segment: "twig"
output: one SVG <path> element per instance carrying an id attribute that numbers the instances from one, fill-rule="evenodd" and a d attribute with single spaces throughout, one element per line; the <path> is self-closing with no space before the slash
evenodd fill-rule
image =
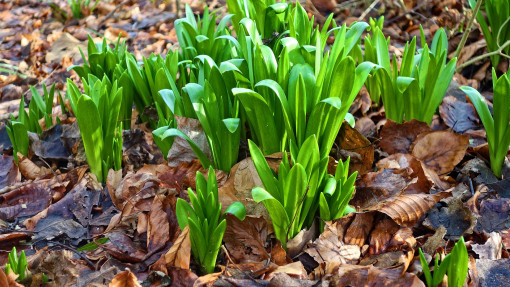
<path id="1" fill-rule="evenodd" d="M 288 241 L 289 233 L 295 220 L 297 216 L 298 212 L 305 200 L 307 195 L 310 188 L 310 186 L 307 186 L 305 193 L 295 213 L 287 231 L 286 238 Z"/>
<path id="2" fill-rule="evenodd" d="M 381 0 L 377 0 L 373 1 L 371 5 L 366 9 L 358 19 L 359 20 L 361 21 L 362 20 L 367 16 L 370 12 L 380 1 Z"/>
<path id="3" fill-rule="evenodd" d="M 412 12 L 414 12 L 427 4 L 432 0 L 426 0 L 428 1 L 424 1 L 412 9 L 405 12 L 393 18 L 388 20 L 389 21 L 385 21 L 385 25 L 389 24 L 396 21 L 397 20 Z"/>
<path id="4" fill-rule="evenodd" d="M 461 51 L 465 45 L 475 19 L 478 13 L 482 3 L 482 0 L 477 0 L 475 8 L 473 11 L 473 14 L 471 18 L 468 23 L 468 25 L 465 30 L 460 42 L 454 55 L 454 57 L 458 58 L 460 54 Z"/>
<path id="5" fill-rule="evenodd" d="M 105 21 L 112 17 L 115 12 L 122 6 L 132 1 L 130 0 L 125 0 L 119 4 L 110 12 L 100 21 L 97 27 L 99 27 L 103 25 Z"/>
<path id="6" fill-rule="evenodd" d="M 510 59 L 510 56 L 503 53 L 503 51 L 506 47 L 510 46 L 510 40 L 506 42 L 495 51 L 484 54 L 476 57 L 464 63 L 456 68 L 456 71 L 458 71 L 465 67 L 470 65 L 476 62 L 485 58 L 490 57 L 495 55 L 499 55 Z"/>

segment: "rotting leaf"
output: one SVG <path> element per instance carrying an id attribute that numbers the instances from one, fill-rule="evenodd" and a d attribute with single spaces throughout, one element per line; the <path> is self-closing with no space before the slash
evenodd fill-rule
<path id="1" fill-rule="evenodd" d="M 478 220 L 475 229 L 479 233 L 483 232 L 490 233 L 496 231 L 501 231 L 510 228 L 510 217 L 508 216 L 510 213 L 510 199 L 506 198 L 501 198 L 497 199 L 486 199 L 481 202 L 480 207 L 480 212 Z"/>
<path id="2" fill-rule="evenodd" d="M 479 129 L 481 125 L 474 106 L 466 102 L 459 101 L 456 97 L 452 96 L 444 97 L 442 103 L 439 108 L 439 113 L 441 117 L 447 126 L 451 128 L 454 132 L 459 133 L 463 133 L 469 130 Z"/>
<path id="3" fill-rule="evenodd" d="M 496 232 L 489 233 L 490 238 L 486 242 L 485 244 L 472 244 L 471 246 L 473 251 L 478 255 L 480 259 L 486 259 L 497 260 L 501 259 L 501 254 L 504 247 L 502 242 L 502 238 L 500 234 Z"/>
<path id="4" fill-rule="evenodd" d="M 459 197 L 454 197 L 449 203 L 447 207 L 443 207 L 439 210 L 436 208 L 432 209 L 428 214 L 423 224 L 425 226 L 435 230 L 441 226 L 443 226 L 448 230 L 444 238 L 451 240 L 458 240 L 463 235 L 472 233 L 477 221 L 476 216 L 467 208 Z"/>
<path id="5" fill-rule="evenodd" d="M 154 200 L 150 207 L 148 218 L 147 233 L 147 248 L 150 253 L 160 250 L 178 237 L 179 229 L 176 217 L 174 213 L 176 201 L 175 196 L 167 196 L 159 194 L 154 197 Z"/>
<path id="6" fill-rule="evenodd" d="M 411 145 L 418 135 L 422 133 L 430 131 L 429 127 L 426 123 L 418 121 L 413 119 L 413 120 L 406 122 L 402 124 L 399 124 L 391 120 L 387 120 L 382 129 L 380 133 L 381 140 L 379 143 L 379 147 L 385 152 L 389 154 L 400 153 L 408 153 Z"/>
<path id="7" fill-rule="evenodd" d="M 13 158 L 12 156 L 8 156 L 4 154 L 0 159 L 0 189 L 13 185 L 21 180 L 20 174 L 17 167 L 14 163 Z"/>
<path id="8" fill-rule="evenodd" d="M 142 287 L 138 282 L 138 280 L 134 274 L 131 271 L 127 270 L 117 274 L 110 283 L 108 287 Z"/>
<path id="9" fill-rule="evenodd" d="M 426 167 L 431 169 L 440 175 L 452 171 L 457 164 L 463 159 L 469 144 L 469 137 L 448 131 L 433 131 L 435 132 L 424 133 L 420 134 L 413 143 L 410 148 L 412 155 L 424 163 Z"/>
<path id="10" fill-rule="evenodd" d="M 476 259 L 476 268 L 478 275 L 479 282 L 479 286 L 487 287 L 491 287 L 504 286 L 508 285 L 508 279 L 510 276 L 510 259 L 491 260 L 489 259 Z"/>

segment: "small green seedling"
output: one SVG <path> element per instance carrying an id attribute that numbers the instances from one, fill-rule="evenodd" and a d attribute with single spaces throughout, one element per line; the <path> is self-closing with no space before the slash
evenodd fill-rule
<path id="1" fill-rule="evenodd" d="M 25 277 L 27 269 L 27 260 L 24 251 L 21 251 L 19 258 L 15 247 L 13 247 L 13 248 L 9 254 L 8 259 L 8 264 L 6 264 L 5 269 L 6 274 L 9 274 L 10 272 L 14 272 L 14 274 L 18 275 L 17 281 L 22 281 Z"/>
<path id="2" fill-rule="evenodd" d="M 487 138 L 489 149 L 490 161 L 491 169 L 498 178 L 502 177 L 502 167 L 510 145 L 510 126 L 509 122 L 510 112 L 510 73 L 505 74 L 498 78 L 494 67 L 492 72 L 493 78 L 493 117 L 483 96 L 478 91 L 471 87 L 466 86 L 459 88 L 466 93 L 475 107 L 486 130 Z"/>
<path id="3" fill-rule="evenodd" d="M 118 122 L 122 100 L 122 87 L 118 87 L 117 82 L 111 83 L 106 76 L 101 80 L 89 73 L 89 78 L 87 82 L 84 82 L 84 94 L 82 94 L 74 83 L 68 78 L 68 93 L 72 108 L 77 119 L 86 154 L 88 164 L 92 173 L 96 175 L 98 181 L 102 182 L 106 179 L 109 169 L 113 167 L 116 170 L 121 169 L 122 159 L 122 123 Z"/>
<path id="4" fill-rule="evenodd" d="M 87 9 L 92 13 L 95 8 L 100 1 L 101 0 L 96 0 L 94 4 L 90 8 L 91 0 L 68 0 L 68 3 L 70 6 L 73 18 L 77 19 L 81 19 L 84 16 L 82 12 L 82 9 Z"/>
<path id="5" fill-rule="evenodd" d="M 500 49 L 506 42 L 510 41 L 510 1 L 506 0 L 480 0 L 485 2 L 485 13 L 487 21 L 479 10 L 476 16 L 476 19 L 479 24 L 485 39 L 489 52 L 494 52 Z M 493 67 L 497 67 L 501 59 L 501 55 L 495 55 L 491 56 L 491 60 Z M 472 9 L 475 9 L 477 0 L 468 0 L 469 3 Z M 510 45 L 507 45 L 502 52 L 510 56 Z"/>
<path id="6" fill-rule="evenodd" d="M 29 146 L 29 142 L 28 131 L 26 127 L 22 122 L 18 121 L 11 115 L 11 120 L 7 122 L 6 128 L 9 138 L 13 147 L 13 157 L 16 163 L 20 162 L 19 161 L 17 153 L 19 152 L 25 156 L 29 155 L 28 154 Z"/>
<path id="7" fill-rule="evenodd" d="M 192 205 L 183 199 L 179 198 L 176 205 L 176 214 L 178 223 L 182 231 L 189 224 L 191 247 L 196 262 L 200 265 L 202 273 L 211 273 L 214 271 L 216 260 L 226 228 L 226 214 L 231 214 L 244 221 L 246 213 L 243 203 L 236 202 L 227 207 L 224 213 L 221 213 L 221 203 L 219 203 L 217 180 L 213 169 L 209 168 L 207 181 L 203 173 L 197 172 L 196 176 L 196 194 L 189 187 L 188 194 Z"/>
<path id="8" fill-rule="evenodd" d="M 269 166 L 260 149 L 251 141 L 248 142 L 252 159 L 257 172 L 260 177 L 264 187 L 256 187 L 252 189 L 252 196 L 255 202 L 262 202 L 266 208 L 271 218 L 275 232 L 276 238 L 280 240 L 284 249 L 287 247 L 287 241 L 295 236 L 305 227 L 310 227 L 314 219 L 319 203 L 320 189 L 327 170 L 328 157 L 320 158 L 318 142 L 315 136 L 310 136 L 303 144 L 299 152 L 295 151 L 291 151 L 291 156 L 292 168 L 285 152 L 279 168 L 277 177 Z"/>
<path id="9" fill-rule="evenodd" d="M 327 175 L 325 186 L 323 191 L 320 195 L 320 216 L 323 221 L 330 221 L 342 217 L 346 212 L 349 202 L 354 192 L 355 188 L 354 184 L 357 176 L 357 171 L 348 176 L 350 157 L 345 162 L 339 161 L 335 172 L 335 176 Z M 323 229 L 323 223 L 320 228 Z"/>
<path id="10" fill-rule="evenodd" d="M 419 250 L 420 261 L 422 266 L 427 285 L 429 287 L 434 287 L 439 285 L 443 280 L 445 274 L 448 274 L 448 287 L 462 287 L 467 276 L 469 258 L 463 237 L 458 241 L 455 245 L 450 254 L 446 255 L 439 265 L 439 257 L 436 256 L 433 273 L 432 274 L 421 248 Z"/>

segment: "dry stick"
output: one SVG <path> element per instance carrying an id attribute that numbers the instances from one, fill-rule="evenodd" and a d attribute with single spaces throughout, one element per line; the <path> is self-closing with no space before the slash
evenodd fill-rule
<path id="1" fill-rule="evenodd" d="M 359 21 L 360 19 L 360 21 L 364 19 L 368 14 L 380 1 L 381 0 L 375 0 L 362 14 L 358 19 Z"/>
<path id="2" fill-rule="evenodd" d="M 510 46 L 510 40 L 506 42 L 495 51 L 478 56 L 464 63 L 456 68 L 456 71 L 458 71 L 465 67 L 470 65 L 476 62 L 485 58 L 490 57 L 495 55 L 499 55 L 510 59 L 510 56 L 503 53 L 503 51 L 506 47 Z"/>
<path id="3" fill-rule="evenodd" d="M 463 35 L 455 53 L 454 56 L 458 59 L 459 56 L 461 51 L 465 45 L 475 19 L 478 13 L 482 3 L 482 0 L 477 0 L 475 8 L 473 11 L 473 15 L 469 21 L 465 31 Z"/>
<path id="4" fill-rule="evenodd" d="M 310 186 L 307 186 L 306 191 L 295 213 L 287 231 L 286 238 L 288 241 L 289 234 L 293 224 L 297 216 L 298 212 L 305 200 L 310 188 Z"/>
<path id="5" fill-rule="evenodd" d="M 385 25 L 389 24 L 396 21 L 397 20 L 403 17 L 407 14 L 414 12 L 427 4 L 432 0 L 428 0 L 421 3 L 412 9 L 407 11 L 406 12 L 399 15 L 393 18 L 388 20 L 389 21 L 385 21 Z"/>
<path id="6" fill-rule="evenodd" d="M 125 0 L 119 4 L 110 12 L 99 22 L 98 27 L 102 26 L 107 19 L 111 18 L 116 11 L 122 6 L 132 1 L 130 0 Z"/>

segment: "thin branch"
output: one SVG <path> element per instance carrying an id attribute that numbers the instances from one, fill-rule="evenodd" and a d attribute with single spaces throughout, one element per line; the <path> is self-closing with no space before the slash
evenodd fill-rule
<path id="1" fill-rule="evenodd" d="M 497 55 L 508 58 L 510 59 L 510 56 L 503 53 L 503 51 L 506 47 L 510 46 L 510 40 L 506 42 L 495 51 L 478 56 L 464 63 L 456 68 L 456 71 L 458 71 L 465 67 L 470 65 L 485 58 Z"/>
<path id="2" fill-rule="evenodd" d="M 299 213 L 299 210 L 304 202 L 306 198 L 310 188 L 310 186 L 307 186 L 305 193 L 293 217 L 292 222 L 291 222 L 287 231 L 286 238 L 288 241 L 289 234 L 292 227 L 296 218 L 298 213 Z"/>
<path id="3" fill-rule="evenodd" d="M 462 49 L 463 49 L 465 45 L 475 19 L 478 13 L 482 3 L 482 0 L 477 0 L 476 5 L 470 20 L 469 19 L 468 25 L 465 30 L 460 42 L 454 55 L 454 57 L 458 58 Z"/>
<path id="4" fill-rule="evenodd" d="M 364 19 L 368 14 L 380 1 L 381 0 L 375 0 L 362 14 L 358 19 L 359 21 L 360 19 L 360 21 Z"/>

